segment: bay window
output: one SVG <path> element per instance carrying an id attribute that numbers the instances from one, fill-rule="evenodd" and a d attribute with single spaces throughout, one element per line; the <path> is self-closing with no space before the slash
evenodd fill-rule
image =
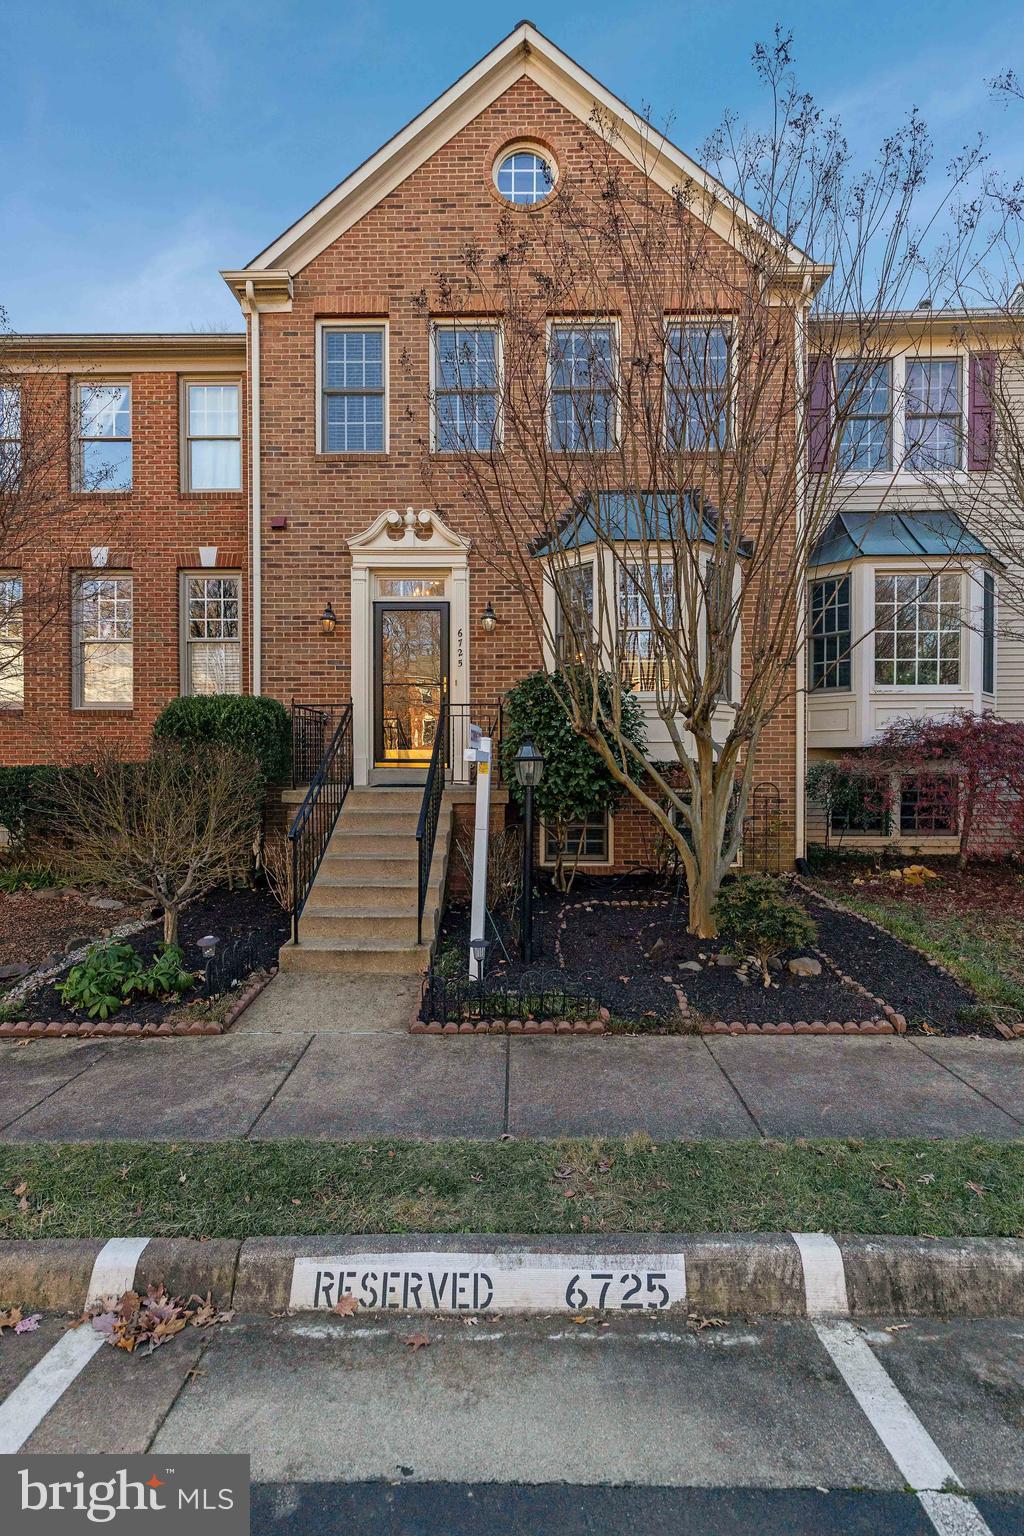
<path id="1" fill-rule="evenodd" d="M 583 658 L 594 634 L 594 565 L 587 562 L 557 570 L 552 576 L 556 595 L 555 632 L 556 666 L 561 667 Z"/>
<path id="2" fill-rule="evenodd" d="M 675 566 L 664 562 L 637 562 L 628 560 L 619 567 L 618 606 L 618 640 L 622 680 L 638 690 L 652 692 L 665 680 L 668 666 L 666 648 L 658 630 L 676 626 Z"/>
<path id="3" fill-rule="evenodd" d="M 843 576 L 826 578 L 813 582 L 811 588 L 810 645 L 811 689 L 849 689 L 851 685 L 851 610 L 850 577 Z"/>
<path id="4" fill-rule="evenodd" d="M 957 573 L 875 576 L 874 680 L 877 686 L 959 686 L 961 657 L 961 576 Z"/>

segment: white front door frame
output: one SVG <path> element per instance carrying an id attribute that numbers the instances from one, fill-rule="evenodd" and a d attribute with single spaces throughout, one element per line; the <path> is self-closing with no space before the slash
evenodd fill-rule
<path id="1" fill-rule="evenodd" d="M 348 541 L 352 559 L 351 586 L 351 667 L 353 710 L 353 771 L 355 785 L 367 785 L 373 765 L 374 658 L 372 628 L 376 577 L 383 573 L 446 577 L 450 637 L 449 696 L 453 706 L 469 703 L 469 563 L 470 541 L 455 533 L 434 512 L 407 508 L 404 514 L 392 509 L 380 513 L 365 531 Z M 463 779 L 469 771 L 462 762 L 451 764 L 454 777 Z"/>

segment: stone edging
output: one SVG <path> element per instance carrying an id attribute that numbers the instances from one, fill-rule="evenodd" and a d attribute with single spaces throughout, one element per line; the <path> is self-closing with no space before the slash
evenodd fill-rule
<path id="1" fill-rule="evenodd" d="M 221 1035 L 227 1031 L 276 975 L 276 968 L 241 993 L 221 1021 L 162 1022 L 158 1023 L 119 1022 L 116 1018 L 105 1021 L 61 1021 L 57 1022 L 35 1021 L 0 1022 L 0 1040 L 13 1039 L 65 1038 L 88 1039 L 127 1038 L 171 1038 Z"/>

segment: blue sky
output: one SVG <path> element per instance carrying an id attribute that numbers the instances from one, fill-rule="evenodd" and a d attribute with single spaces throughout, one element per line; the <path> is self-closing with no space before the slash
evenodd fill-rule
<path id="1" fill-rule="evenodd" d="M 4 6 L 0 29 L 6 99 L 0 117 L 1 304 L 17 330 L 180 330 L 237 327 L 238 310 L 217 274 L 220 267 L 241 266 L 513 28 L 523 13 L 617 94 L 671 125 L 674 141 L 693 153 L 729 106 L 746 115 L 757 107 L 750 52 L 778 20 L 793 31 L 799 77 L 825 107 L 840 114 L 854 145 L 868 151 L 912 104 L 924 110 L 943 161 L 981 126 L 990 136 L 993 161 L 1015 175 L 1023 168 L 1024 110 L 993 103 L 985 81 L 1012 63 L 1024 74 L 1024 43 L 1015 41 L 1005 0 L 859 0 L 840 5 L 823 0 L 780 0 L 776 10 L 742 0 L 684 4 L 661 0 L 571 5 L 519 0 L 515 9 L 467 0 L 448 0 L 444 6 L 364 0 L 104 0 L 24 0 Z"/>

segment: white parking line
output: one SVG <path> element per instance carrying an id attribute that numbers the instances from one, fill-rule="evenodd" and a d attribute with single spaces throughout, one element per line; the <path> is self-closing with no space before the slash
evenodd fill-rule
<path id="1" fill-rule="evenodd" d="M 0 1405 L 0 1454 L 12 1454 L 18 1451 L 105 1342 L 105 1336 L 88 1326 L 83 1325 L 64 1334 Z M 133 1285 L 138 1259 L 149 1240 L 143 1239 L 111 1239 L 100 1251 L 95 1260 L 85 1302 L 108 1296 L 119 1296 Z"/>
<path id="2" fill-rule="evenodd" d="M 954 1490 L 963 1488 L 963 1484 L 863 1338 L 847 1320 L 814 1321 L 814 1329 L 885 1448 L 917 1496 L 940 1536 L 992 1536 L 990 1529 L 972 1502 Z"/>
<path id="3" fill-rule="evenodd" d="M 824 1315 L 848 1314 L 849 1308 L 842 1255 L 834 1237 L 824 1233 L 793 1233 L 792 1236 L 800 1252 L 804 1278 L 806 1310 L 809 1317 Z"/>

